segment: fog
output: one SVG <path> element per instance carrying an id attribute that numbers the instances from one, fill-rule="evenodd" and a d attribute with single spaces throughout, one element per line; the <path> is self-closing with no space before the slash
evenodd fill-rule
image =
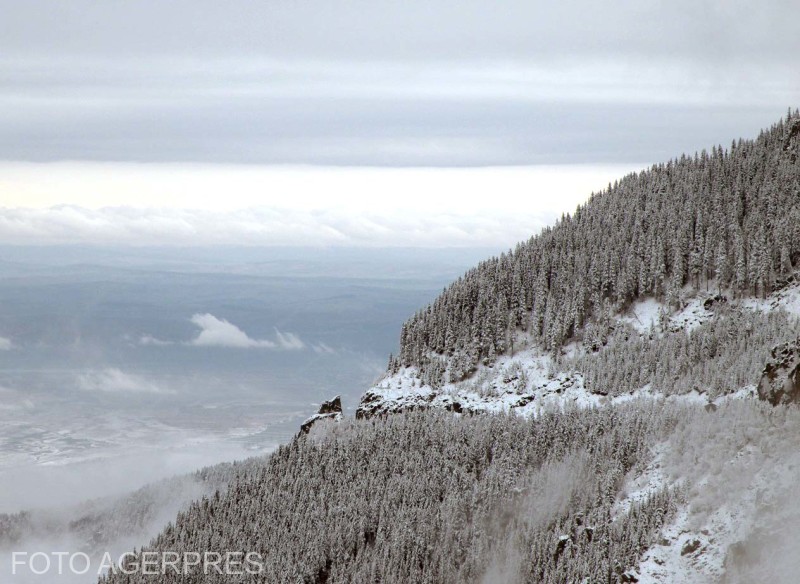
<path id="1" fill-rule="evenodd" d="M 486 249 L 453 250 L 282 248 L 90 248 L 66 247 L 0 248 L 0 336 L 5 340 L 0 351 L 0 512 L 75 504 L 88 498 L 124 493 L 152 481 L 215 463 L 265 453 L 290 438 L 321 401 L 341 393 L 346 407 L 353 410 L 362 391 L 383 371 L 388 354 L 395 350 L 402 321 L 477 260 L 499 250 Z"/>
<path id="2" fill-rule="evenodd" d="M 800 437 L 800 411 L 795 407 L 772 407 L 762 402 L 730 403 L 711 415 L 699 409 L 686 415 L 671 437 L 663 467 L 674 484 L 685 484 L 688 515 L 685 527 L 699 538 L 702 547 L 697 557 L 727 584 L 744 584 L 754 582 L 789 584 L 797 581 L 798 561 L 796 551 L 800 542 L 800 504 L 795 493 L 800 475 L 800 455 L 797 451 L 797 442 Z"/>

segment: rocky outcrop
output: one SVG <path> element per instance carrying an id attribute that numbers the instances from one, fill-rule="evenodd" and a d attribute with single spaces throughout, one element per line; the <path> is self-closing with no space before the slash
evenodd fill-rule
<path id="1" fill-rule="evenodd" d="M 439 394 L 426 388 L 397 395 L 389 394 L 382 392 L 378 389 L 374 388 L 364 394 L 356 411 L 356 419 L 365 419 L 377 416 L 422 410 L 433 408 L 445 410 L 459 414 L 473 414 L 482 412 L 483 408 L 469 400 L 446 394 Z M 520 396 L 519 405 L 524 405 L 533 399 L 532 395 L 527 401 L 525 396 Z"/>
<path id="2" fill-rule="evenodd" d="M 623 584 L 629 584 L 627 583 L 633 584 L 639 582 L 639 576 L 637 572 L 633 569 L 629 569 L 621 574 L 619 580 Z"/>
<path id="3" fill-rule="evenodd" d="M 726 296 L 718 294 L 717 295 L 711 296 L 705 299 L 703 303 L 703 308 L 707 311 L 711 311 L 715 309 L 718 305 L 726 304 L 728 300 Z"/>
<path id="4" fill-rule="evenodd" d="M 363 395 L 355 414 L 357 419 L 364 419 L 378 416 L 430 408 L 432 401 L 438 396 L 432 391 L 409 392 L 401 395 L 387 395 L 374 388 Z M 450 404 L 450 410 L 454 405 Z M 460 410 L 460 403 L 457 408 Z"/>
<path id="5" fill-rule="evenodd" d="M 800 339 L 775 346 L 771 352 L 771 358 L 763 370 L 762 376 L 757 388 L 759 398 L 768 402 L 774 406 L 792 403 L 800 401 Z"/>
<path id="6" fill-rule="evenodd" d="M 788 125 L 784 139 L 784 150 L 791 153 L 792 162 L 796 160 L 799 139 L 800 137 L 800 118 L 797 118 L 792 121 Z"/>
<path id="7" fill-rule="evenodd" d="M 573 543 L 571 535 L 564 534 L 559 536 L 554 553 L 554 560 L 558 560 L 559 558 Z"/>
<path id="8" fill-rule="evenodd" d="M 682 556 L 693 554 L 702 547 L 702 542 L 698 539 L 690 539 L 685 542 L 680 552 Z"/>
<path id="9" fill-rule="evenodd" d="M 300 429 L 302 434 L 308 434 L 313 426 L 317 423 L 323 420 L 328 420 L 339 421 L 342 417 L 342 408 L 340 396 L 337 396 L 330 400 L 325 401 L 321 404 L 317 414 L 309 418 L 302 424 Z"/>

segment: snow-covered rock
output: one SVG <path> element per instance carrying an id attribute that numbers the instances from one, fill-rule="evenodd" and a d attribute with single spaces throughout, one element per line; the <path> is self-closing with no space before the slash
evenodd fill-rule
<path id="1" fill-rule="evenodd" d="M 771 352 L 771 359 L 766 365 L 757 389 L 759 397 L 773 405 L 786 404 L 800 401 L 800 339 L 775 346 Z"/>
<path id="2" fill-rule="evenodd" d="M 476 373 L 467 381 L 445 384 L 440 389 L 423 384 L 415 367 L 403 368 L 397 374 L 385 377 L 367 391 L 363 396 L 356 412 L 357 417 L 362 418 L 427 408 L 439 408 L 458 413 L 494 413 L 511 411 L 526 416 L 534 416 L 544 409 L 554 407 L 564 407 L 571 404 L 581 407 L 599 406 L 605 398 L 601 395 L 592 393 L 585 388 L 583 376 L 574 372 L 554 372 L 552 358 L 533 348 L 518 353 L 513 356 L 502 356 L 491 366 L 481 365 Z"/>
<path id="3" fill-rule="evenodd" d="M 341 421 L 343 415 L 342 410 L 341 399 L 339 395 L 330 400 L 321 403 L 318 413 L 305 420 L 301 426 L 301 433 L 308 434 L 314 425 L 323 420 Z"/>

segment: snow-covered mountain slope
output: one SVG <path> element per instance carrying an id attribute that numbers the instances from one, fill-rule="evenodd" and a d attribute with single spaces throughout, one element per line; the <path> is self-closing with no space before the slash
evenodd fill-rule
<path id="1" fill-rule="evenodd" d="M 665 444 L 659 445 L 649 465 L 641 472 L 628 477 L 627 486 L 630 493 L 625 500 L 639 500 L 665 486 L 683 485 L 685 503 L 670 523 L 661 530 L 654 545 L 644 553 L 634 574 L 640 584 L 697 584 L 717 582 L 734 583 L 768 582 L 786 584 L 796 582 L 798 563 L 795 552 L 800 524 L 800 506 L 796 501 L 795 489 L 800 476 L 800 460 L 795 441 L 800 434 L 798 410 L 793 408 L 774 409 L 762 403 L 728 404 L 727 411 L 690 415 Z"/>
<path id="2" fill-rule="evenodd" d="M 364 417 L 421 408 L 442 408 L 458 413 L 513 412 L 529 418 L 551 408 L 608 406 L 640 398 L 659 399 L 700 406 L 669 439 L 652 450 L 650 463 L 631 472 L 612 514 L 622 517 L 662 489 L 683 489 L 685 502 L 628 574 L 630 581 L 652 584 L 690 584 L 710 582 L 792 582 L 787 565 L 793 556 L 786 548 L 798 538 L 782 523 L 788 515 L 800 529 L 800 506 L 791 502 L 791 486 L 800 480 L 800 458 L 787 436 L 800 436 L 800 417 L 788 409 L 774 415 L 770 406 L 756 399 L 760 368 L 749 382 L 717 394 L 703 387 L 672 395 L 653 390 L 649 384 L 615 396 L 593 390 L 582 372 L 564 366 L 581 362 L 577 357 L 593 353 L 588 344 L 580 340 L 569 344 L 557 358 L 532 343 L 511 355 L 503 355 L 491 364 L 482 364 L 469 379 L 435 388 L 422 382 L 422 376 L 412 367 L 384 377 L 365 393 L 357 413 Z M 685 293 L 679 307 L 672 310 L 654 298 L 642 299 L 612 318 L 609 327 L 634 339 L 651 340 L 679 334 L 695 335 L 714 324 L 714 319 L 739 314 L 765 315 L 783 313 L 789 318 L 800 316 L 800 282 L 793 277 L 766 298 L 731 299 L 715 292 Z M 785 533 L 780 542 L 765 542 L 770 532 Z M 767 560 L 776 549 L 785 551 L 778 562 Z M 770 581 L 760 578 L 759 574 L 772 574 Z M 741 335 L 750 334 L 744 326 Z"/>
<path id="3" fill-rule="evenodd" d="M 737 387 L 728 387 L 723 397 L 700 386 L 679 396 L 652 390 L 649 383 L 620 395 L 609 396 L 603 389 L 590 387 L 581 371 L 564 367 L 576 362 L 576 358 L 594 352 L 587 342 L 576 341 L 566 346 L 558 358 L 531 342 L 522 341 L 523 348 L 510 355 L 501 355 L 493 363 L 479 365 L 476 372 L 466 380 L 445 383 L 439 388 L 423 382 L 423 377 L 415 367 L 400 368 L 395 374 L 387 374 L 364 393 L 356 414 L 363 417 L 431 407 L 464 413 L 511 411 L 528 416 L 547 408 L 571 406 L 588 407 L 618 403 L 638 397 L 681 399 L 693 402 L 718 405 L 722 397 L 727 398 L 755 397 L 754 385 L 758 383 L 758 376 Z M 608 329 L 628 331 L 631 337 L 645 339 L 678 333 L 689 334 L 712 321 L 721 310 L 740 310 L 764 314 L 781 310 L 793 317 L 800 316 L 800 282 L 792 278 L 789 284 L 764 299 L 750 298 L 729 301 L 727 296 L 712 292 L 693 293 L 688 290 L 678 309 L 673 309 L 651 297 L 635 303 L 622 313 L 613 316 Z"/>

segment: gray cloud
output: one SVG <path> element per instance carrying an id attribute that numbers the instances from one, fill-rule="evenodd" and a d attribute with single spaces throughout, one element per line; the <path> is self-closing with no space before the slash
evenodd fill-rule
<path id="1" fill-rule="evenodd" d="M 251 55 L 312 59 L 324 56 L 347 60 L 375 57 L 389 59 L 481 59 L 550 58 L 578 54 L 673 56 L 709 61 L 727 61 L 738 56 L 761 61 L 765 55 L 779 55 L 788 60 L 799 45 L 791 17 L 796 6 L 791 0 L 775 0 L 758 4 L 758 9 L 743 0 L 680 0 L 666 4 L 657 0 L 628 0 L 612 3 L 599 3 L 582 0 L 557 3 L 515 0 L 494 4 L 481 0 L 407 0 L 403 2 L 360 0 L 337 1 L 269 2 L 194 0 L 119 2 L 98 2 L 75 0 L 69 3 L 39 0 L 20 3 L 4 0 L 4 18 L 0 30 L 5 54 L 31 53 L 49 56 L 56 54 L 180 56 Z"/>
<path id="2" fill-rule="evenodd" d="M 793 24 L 794 2 L 787 0 L 760 3 L 708 1 L 544 2 L 467 0 L 307 2 L 109 2 L 7 2 L 0 31 L 0 159 L 29 160 L 83 159 L 88 160 L 202 161 L 359 165 L 475 165 L 648 160 L 652 162 L 752 133 L 773 121 L 800 97 L 795 58 L 800 46 Z"/>

